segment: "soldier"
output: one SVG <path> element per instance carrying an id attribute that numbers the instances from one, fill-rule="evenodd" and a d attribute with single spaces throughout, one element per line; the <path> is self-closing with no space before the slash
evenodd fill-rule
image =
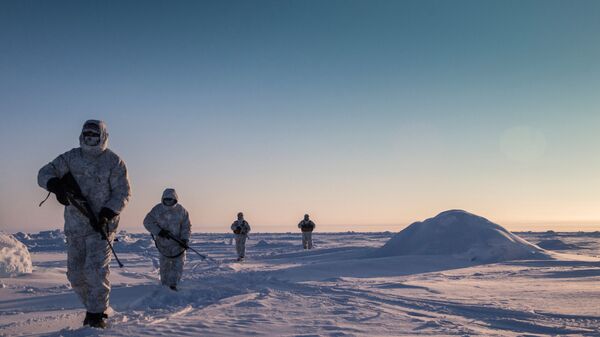
<path id="1" fill-rule="evenodd" d="M 247 221 L 244 220 L 243 212 L 239 212 L 237 215 L 237 220 L 232 223 L 231 229 L 235 235 L 236 246 L 236 250 L 238 255 L 237 261 L 242 261 L 245 257 L 245 246 L 246 240 L 251 229 Z"/>
<path id="2" fill-rule="evenodd" d="M 161 203 L 154 206 L 144 219 L 144 227 L 152 234 L 155 239 L 156 246 L 160 254 L 160 273 L 161 283 L 166 286 L 175 291 L 182 275 L 186 255 L 185 253 L 191 233 L 191 225 L 188 213 L 184 207 L 178 203 L 178 196 L 174 189 L 168 188 L 163 192 Z M 184 248 L 177 241 L 183 242 Z"/>
<path id="3" fill-rule="evenodd" d="M 106 124 L 98 120 L 89 120 L 84 123 L 79 139 L 80 146 L 62 154 L 48 164 L 41 168 L 38 174 L 38 184 L 55 195 L 58 201 L 65 206 L 64 215 L 64 228 L 67 244 L 67 277 L 72 287 L 86 308 L 86 314 L 83 324 L 99 328 L 106 328 L 106 311 L 109 305 L 110 282 L 108 278 L 110 273 L 109 266 L 110 259 L 109 240 L 113 239 L 119 220 L 119 216 L 130 198 L 130 188 L 126 166 L 119 156 L 107 148 L 108 142 L 108 134 Z M 70 203 L 67 194 L 68 188 L 62 180 L 68 173 L 72 175 L 82 194 L 90 205 L 95 217 L 100 220 L 94 225 L 80 210 Z"/>
<path id="4" fill-rule="evenodd" d="M 298 224 L 298 228 L 300 228 L 302 232 L 302 240 L 303 248 L 306 249 L 311 249 L 313 248 L 312 237 L 312 232 L 315 228 L 315 225 L 313 221 L 309 219 L 309 214 L 305 214 L 303 220 Z"/>

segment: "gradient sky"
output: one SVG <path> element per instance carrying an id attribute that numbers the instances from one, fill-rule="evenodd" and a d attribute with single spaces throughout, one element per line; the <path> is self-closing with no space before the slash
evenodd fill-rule
<path id="1" fill-rule="evenodd" d="M 62 227 L 62 211 L 54 199 L 41 208 L 36 205 L 46 195 L 36 182 L 38 168 L 76 145 L 81 126 L 88 117 L 106 120 L 110 132 L 109 146 L 127 162 L 134 196 L 122 216 L 121 229 L 141 231 L 143 217 L 159 199 L 164 187 L 176 187 L 183 205 L 189 210 L 195 231 L 226 231 L 238 211 L 244 211 L 256 231 L 292 231 L 305 212 L 310 212 L 321 231 L 393 230 L 456 207 L 477 213 L 511 229 L 600 230 L 600 2 L 594 1 L 139 1 L 0 1 L 0 229 L 32 231 Z"/>

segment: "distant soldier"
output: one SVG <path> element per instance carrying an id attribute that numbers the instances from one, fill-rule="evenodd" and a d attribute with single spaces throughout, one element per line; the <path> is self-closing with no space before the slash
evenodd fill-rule
<path id="1" fill-rule="evenodd" d="M 309 214 L 305 214 L 303 220 L 298 224 L 298 228 L 300 228 L 302 232 L 302 240 L 303 248 L 306 249 L 311 249 L 313 248 L 312 237 L 312 232 L 315 228 L 315 226 L 314 222 L 309 219 Z"/>
<path id="2" fill-rule="evenodd" d="M 245 244 L 249 233 L 251 229 L 247 221 L 244 220 L 243 212 L 239 212 L 237 215 L 237 220 L 232 223 L 231 229 L 235 235 L 236 245 L 236 249 L 238 256 L 238 261 L 242 261 L 245 257 Z"/>
<path id="3" fill-rule="evenodd" d="M 185 252 L 188 245 L 191 233 L 191 225 L 188 213 L 184 207 L 178 203 L 178 196 L 174 189 L 168 188 L 163 192 L 161 203 L 154 206 L 144 219 L 144 227 L 152 234 L 155 239 L 156 246 L 160 254 L 160 275 L 161 283 L 173 290 L 177 291 L 177 286 L 182 276 L 183 268 L 186 256 Z"/>
<path id="4" fill-rule="evenodd" d="M 64 153 L 40 169 L 38 176 L 38 185 L 56 195 L 57 200 L 64 206 L 64 229 L 67 245 L 67 276 L 72 288 L 85 306 L 87 311 L 83 324 L 98 328 L 106 328 L 106 311 L 109 305 L 110 282 L 109 277 L 110 248 L 108 240 L 114 240 L 120 214 L 130 199 L 130 188 L 126 166 L 122 159 L 108 148 L 108 132 L 105 122 L 97 120 L 89 120 L 84 123 L 79 139 L 80 146 Z M 74 186 L 68 186 L 66 176 L 72 178 L 94 214 L 85 215 L 69 200 L 69 191 L 73 191 Z M 93 223 L 89 217 L 99 219 Z"/>

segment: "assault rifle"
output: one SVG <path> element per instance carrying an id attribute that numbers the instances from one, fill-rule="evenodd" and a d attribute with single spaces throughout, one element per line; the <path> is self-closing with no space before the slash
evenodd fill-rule
<path id="1" fill-rule="evenodd" d="M 89 221 L 94 230 L 100 233 L 102 239 L 106 240 L 114 257 L 121 269 L 124 266 L 119 259 L 109 239 L 107 228 L 107 222 L 101 219 L 99 220 L 96 215 L 87 199 L 82 193 L 79 185 L 73 176 L 71 172 L 67 172 L 60 180 L 63 187 L 64 187 L 69 204 L 73 206 L 83 214 Z"/>
<path id="2" fill-rule="evenodd" d="M 204 260 L 207 259 L 207 256 L 200 253 L 183 241 L 177 238 L 173 235 L 167 230 L 163 230 L 167 233 L 166 236 L 167 238 L 172 240 L 174 241 L 181 246 L 184 250 L 188 250 L 188 249 L 194 252 L 198 255 Z M 182 254 L 178 254 L 178 255 L 173 257 L 175 257 L 180 255 Z M 159 227 L 162 231 L 163 229 Z M 153 238 L 154 240 L 154 235 Z M 157 248 L 158 250 L 158 245 Z"/>

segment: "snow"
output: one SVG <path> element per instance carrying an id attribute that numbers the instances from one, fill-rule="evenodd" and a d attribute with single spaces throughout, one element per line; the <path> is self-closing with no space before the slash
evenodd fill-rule
<path id="1" fill-rule="evenodd" d="M 32 264 L 31 257 L 27 248 L 24 244 L 19 241 L 12 235 L 4 233 L 0 233 L 0 277 L 13 277 L 19 274 L 28 273 L 32 273 Z"/>
<path id="2" fill-rule="evenodd" d="M 471 221 L 470 229 L 483 231 L 472 240 L 465 236 L 466 249 L 450 247 L 445 243 L 420 250 L 414 248 L 399 255 L 395 243 L 399 234 L 387 233 L 313 233 L 317 249 L 306 251 L 302 249 L 300 233 L 275 234 L 253 233 L 247 252 L 247 260 L 242 263 L 235 262 L 235 248 L 228 244 L 231 235 L 194 233 L 190 242 L 194 248 L 214 258 L 217 262 L 207 262 L 190 253 L 186 263 L 180 291 L 174 292 L 158 285 L 157 252 L 147 234 L 120 233 L 115 248 L 126 266 L 120 270 L 113 261 L 110 278 L 112 285 L 109 328 L 102 330 L 80 327 L 85 311 L 66 280 L 66 258 L 63 244 L 54 240 L 62 234 L 28 234 L 27 244 L 47 250 L 32 252 L 33 273 L 0 280 L 0 335 L 9 336 L 411 336 L 419 335 L 438 336 L 462 335 L 475 336 L 539 336 L 556 335 L 599 336 L 600 330 L 600 257 L 600 236 L 594 233 L 521 233 L 517 236 L 471 215 L 466 215 Z M 510 259 L 492 263 L 471 259 L 471 254 L 482 242 L 504 247 L 524 247 L 539 252 L 526 258 Z M 557 253 L 543 250 L 527 243 L 541 240 L 557 238 L 574 248 Z M 447 220 L 451 228 L 463 230 L 468 227 L 460 222 Z M 515 256 L 494 254 L 491 259 Z M 501 235 L 487 232 L 490 228 L 500 231 Z"/>
<path id="3" fill-rule="evenodd" d="M 579 247 L 576 245 L 571 244 L 567 244 L 563 241 L 559 239 L 546 239 L 548 240 L 543 240 L 538 242 L 537 245 L 542 248 L 544 249 L 553 250 L 562 250 L 575 249 Z"/>
<path id="4" fill-rule="evenodd" d="M 511 233 L 503 227 L 484 218 L 461 210 L 452 210 L 441 213 L 434 217 L 421 222 L 415 222 L 396 235 L 381 248 L 380 254 L 385 256 L 408 255 L 465 255 L 473 261 L 486 262 L 496 262 L 520 259 L 541 258 L 547 254 L 542 249 Z"/>
<path id="5" fill-rule="evenodd" d="M 45 251 L 63 251 L 66 249 L 65 240 L 65 235 L 59 230 L 50 230 L 33 234 L 29 234 L 20 232 L 15 234 L 15 238 L 24 243 L 28 248 L 30 252 Z"/>

